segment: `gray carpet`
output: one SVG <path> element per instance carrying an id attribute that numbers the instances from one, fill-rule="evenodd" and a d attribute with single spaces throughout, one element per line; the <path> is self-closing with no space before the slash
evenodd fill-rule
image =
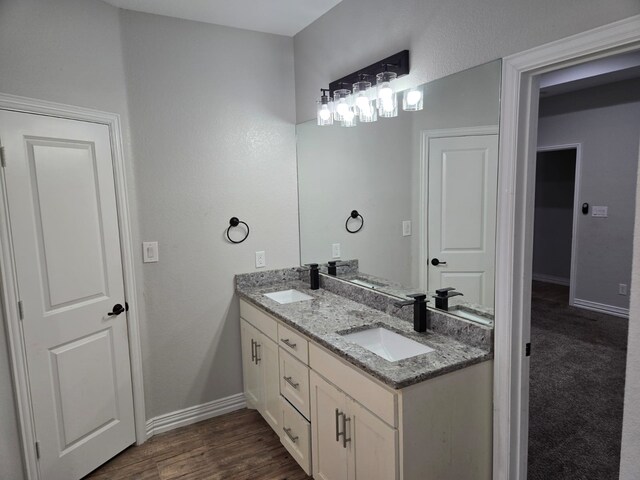
<path id="1" fill-rule="evenodd" d="M 530 391 L 528 480 L 618 480 L 623 408 L 628 321 L 623 319 L 568 306 L 568 288 L 534 282 L 532 305 Z"/>

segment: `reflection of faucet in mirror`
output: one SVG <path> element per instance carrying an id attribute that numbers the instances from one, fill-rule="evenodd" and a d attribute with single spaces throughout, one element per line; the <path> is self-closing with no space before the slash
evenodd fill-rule
<path id="1" fill-rule="evenodd" d="M 445 288 L 437 289 L 435 296 L 432 297 L 436 299 L 435 305 L 437 309 L 442 309 L 440 310 L 448 311 L 448 299 L 455 296 L 460 296 L 464 295 L 460 292 L 455 291 L 455 288 L 451 287 L 447 287 Z"/>
<path id="2" fill-rule="evenodd" d="M 337 261 L 328 261 L 328 274 L 334 276 L 338 275 L 337 274 Z"/>
<path id="3" fill-rule="evenodd" d="M 430 320 L 426 306 L 428 300 L 426 300 L 427 295 L 422 293 L 417 293 L 408 295 L 406 296 L 415 299 L 412 301 L 397 302 L 393 304 L 400 309 L 405 306 L 414 305 L 414 330 L 418 332 L 425 332 L 426 330 L 431 328 Z"/>

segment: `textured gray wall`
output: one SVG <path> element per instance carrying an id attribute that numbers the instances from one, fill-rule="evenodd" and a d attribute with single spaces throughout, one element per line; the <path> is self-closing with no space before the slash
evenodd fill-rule
<path id="1" fill-rule="evenodd" d="M 638 141 L 640 130 L 640 80 L 631 80 L 602 87 L 594 88 L 548 98 L 541 101 L 538 141 L 538 146 L 545 146 L 582 143 L 582 161 L 578 207 L 584 202 L 609 207 L 609 218 L 596 218 L 579 214 L 578 219 L 576 270 L 576 298 L 628 309 L 630 297 L 618 295 L 618 283 L 630 285 L 634 224 L 636 177 L 638 166 Z"/>
<path id="2" fill-rule="evenodd" d="M 128 145 L 128 121 L 124 70 L 122 60 L 118 9 L 96 0 L 0 0 L 0 92 L 31 97 L 114 112 L 122 115 L 126 159 L 130 160 Z M 4 329 L 0 329 L 0 478 L 14 480 L 22 477 L 19 437 L 16 428 L 15 411 L 12 399 L 12 387 L 8 371 Z M 132 173 L 130 169 L 130 195 L 135 230 L 135 199 Z"/>
<path id="3" fill-rule="evenodd" d="M 345 0 L 294 37 L 295 57 L 297 123 L 312 119 L 315 114 L 315 101 L 319 95 L 319 90 L 331 81 L 405 48 L 411 49 L 412 73 L 402 81 L 408 84 L 417 85 L 473 66 L 640 13 L 640 3 L 636 0 L 583 0 L 579 2 L 572 0 L 487 0 L 472 2 L 465 0 L 438 1 L 434 0 Z"/>
<path id="4" fill-rule="evenodd" d="M 142 332 L 145 388 L 148 418 L 239 393 L 242 389 L 238 303 L 233 294 L 233 274 L 255 270 L 255 251 L 266 250 L 267 268 L 280 268 L 299 264 L 296 174 L 293 45 L 292 38 L 122 10 L 121 19 L 132 128 L 133 151 L 136 162 L 141 231 L 144 240 L 159 242 L 159 263 L 145 265 L 144 298 L 147 305 L 147 321 Z M 232 215 L 246 221 L 252 229 L 249 239 L 240 245 L 231 245 L 222 237 Z"/>

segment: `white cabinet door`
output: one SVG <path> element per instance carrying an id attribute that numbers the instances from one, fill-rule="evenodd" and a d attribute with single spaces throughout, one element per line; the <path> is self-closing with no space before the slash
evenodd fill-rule
<path id="1" fill-rule="evenodd" d="M 18 284 L 24 315 L 22 324 L 36 437 L 39 444 L 39 469 L 42 478 L 71 480 L 81 478 L 135 441 L 133 402 L 120 242 L 109 128 L 104 125 L 8 111 L 0 111 L 0 137 L 5 149 L 6 165 L 4 171 Z"/>
<path id="2" fill-rule="evenodd" d="M 351 447 L 349 451 L 349 480 L 396 480 L 398 476 L 398 431 L 386 424 L 353 400 L 349 400 L 347 432 L 351 439 Z"/>
<path id="3" fill-rule="evenodd" d="M 260 369 L 256 361 L 256 344 L 261 334 L 255 328 L 243 319 L 241 319 L 241 335 L 242 355 L 243 377 L 245 395 L 248 407 L 260 410 L 262 395 L 260 391 L 261 386 Z"/>
<path id="4" fill-rule="evenodd" d="M 279 370 L 278 345 L 264 334 L 260 334 L 257 347 L 257 360 L 260 371 L 260 375 L 262 386 L 261 391 L 263 395 L 261 412 L 263 416 L 275 431 L 279 434 L 281 419 L 280 391 Z"/>
<path id="5" fill-rule="evenodd" d="M 313 475 L 316 480 L 348 480 L 348 449 L 344 447 L 343 437 L 338 435 L 343 431 L 342 419 L 346 409 L 346 398 L 344 394 L 321 378 L 312 370 L 310 374 L 311 393 L 312 453 Z"/>
<path id="6" fill-rule="evenodd" d="M 428 226 L 427 289 L 432 292 L 441 287 L 454 287 L 464 294 L 463 301 L 494 307 L 494 275 L 497 181 L 498 135 L 476 135 L 430 139 L 428 150 Z M 438 265 L 433 264 L 434 259 L 440 261 Z"/>

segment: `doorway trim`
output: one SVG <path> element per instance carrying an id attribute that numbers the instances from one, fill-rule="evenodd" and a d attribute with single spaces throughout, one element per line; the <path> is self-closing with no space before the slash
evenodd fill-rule
<path id="1" fill-rule="evenodd" d="M 445 129 L 427 130 L 421 131 L 420 144 L 420 153 L 419 176 L 420 182 L 418 218 L 419 218 L 419 229 L 421 241 L 419 243 L 419 286 L 421 291 L 427 291 L 428 287 L 428 238 L 429 233 L 428 222 L 428 211 L 427 204 L 429 192 L 428 190 L 429 172 L 429 144 L 432 139 L 470 136 L 495 135 L 499 134 L 499 125 L 482 126 L 468 127 Z"/>
<path id="2" fill-rule="evenodd" d="M 501 105 L 501 128 L 499 154 L 498 204 L 496 282 L 494 400 L 493 480 L 520 480 L 526 478 L 528 425 L 529 361 L 525 354 L 525 346 L 530 338 L 531 271 L 533 230 L 533 197 L 535 157 L 536 151 L 539 89 L 538 82 L 539 75 L 566 67 L 640 48 L 640 15 L 632 17 L 507 57 L 503 61 Z"/>
<path id="3" fill-rule="evenodd" d="M 132 381 L 136 443 L 141 445 L 146 439 L 146 416 L 144 398 L 142 361 L 133 243 L 120 119 L 118 114 L 111 113 L 29 98 L 0 93 L 0 109 L 94 123 L 105 125 L 109 127 L 122 258 L 125 298 L 128 303 L 127 322 Z M 3 308 L 0 315 L 4 317 L 18 419 L 26 478 L 31 480 L 40 479 L 35 443 L 36 439 L 30 394 L 26 356 L 21 325 L 19 318 L 17 280 L 10 229 L 4 169 L 0 169 L 0 297 Z"/>
<path id="4" fill-rule="evenodd" d="M 569 285 L 569 305 L 574 307 L 575 301 L 575 293 L 577 274 L 577 261 L 578 237 L 579 205 L 579 201 L 581 197 L 581 182 L 582 160 L 582 143 L 574 143 L 572 144 L 551 145 L 545 146 L 538 146 L 536 153 L 543 152 L 570 150 L 576 150 L 576 156 L 574 178 L 574 191 L 572 221 L 572 235 Z"/>

